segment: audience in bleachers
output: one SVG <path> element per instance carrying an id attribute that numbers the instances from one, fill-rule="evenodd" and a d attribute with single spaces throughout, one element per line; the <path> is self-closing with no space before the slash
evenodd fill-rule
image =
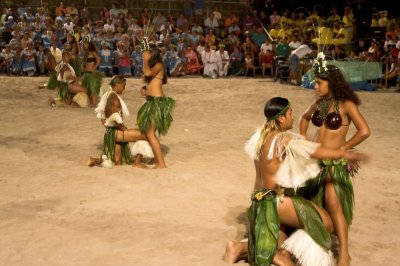
<path id="1" fill-rule="evenodd" d="M 184 1 L 182 13 L 171 15 L 159 10 L 155 11 L 145 8 L 135 17 L 124 4 L 113 3 L 109 11 L 106 6 L 96 17 L 88 6 L 76 6 L 73 2 L 65 4 L 61 1 L 53 11 L 45 2 L 43 6 L 35 10 L 22 4 L 17 8 L 5 8 L 1 13 L 0 27 L 3 31 L 0 58 L 0 73 L 8 75 L 26 75 L 30 76 L 47 74 L 52 70 L 46 68 L 49 54 L 56 58 L 56 62 L 60 61 L 62 51 L 66 49 L 71 52 L 71 60 L 83 60 L 82 40 L 86 37 L 93 41 L 100 57 L 99 71 L 107 75 L 119 74 L 138 77 L 142 75 L 140 43 L 143 37 L 147 36 L 164 50 L 164 60 L 167 73 L 172 76 L 193 75 L 201 74 L 208 77 L 224 77 L 232 75 L 246 75 L 249 70 L 253 77 L 260 73 L 264 78 L 267 69 L 273 77 L 277 72 L 277 61 L 298 65 L 302 55 L 294 60 L 291 54 L 300 47 L 314 47 L 313 42 L 327 54 L 336 60 L 371 60 L 378 61 L 390 68 L 390 79 L 395 80 L 398 67 L 393 65 L 399 57 L 400 41 L 400 27 L 398 18 L 390 18 L 387 10 L 371 15 L 371 27 L 380 27 L 386 29 L 386 35 L 374 38 L 356 39 L 357 33 L 355 17 L 350 7 L 339 8 L 331 8 L 330 14 L 321 14 L 316 8 L 306 15 L 304 8 L 291 13 L 288 9 L 280 11 L 274 6 L 267 6 L 254 15 L 250 8 L 239 14 L 231 13 L 224 17 L 217 6 L 205 8 L 202 0 L 192 6 L 189 1 Z M 291 65 L 290 81 L 298 80 L 299 73 L 292 73 L 300 68 Z"/>

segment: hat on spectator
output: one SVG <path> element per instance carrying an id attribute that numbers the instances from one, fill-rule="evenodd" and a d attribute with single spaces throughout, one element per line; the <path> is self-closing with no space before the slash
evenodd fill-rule
<path id="1" fill-rule="evenodd" d="M 101 43 L 102 47 L 104 45 L 106 45 L 107 49 L 109 47 L 109 43 L 108 42 L 103 40 Z"/>
<path id="2" fill-rule="evenodd" d="M 13 19 L 13 16 L 9 16 L 8 19 L 8 20 Z"/>
<path id="3" fill-rule="evenodd" d="M 371 42 L 372 43 L 376 43 L 378 41 L 376 39 L 372 39 Z"/>
<path id="4" fill-rule="evenodd" d="M 217 47 L 224 48 L 225 48 L 225 45 L 222 43 L 221 43 L 217 45 L 219 46 Z"/>

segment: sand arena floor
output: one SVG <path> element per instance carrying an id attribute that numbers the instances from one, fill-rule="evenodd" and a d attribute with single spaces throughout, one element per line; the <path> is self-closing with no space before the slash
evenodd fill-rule
<path id="1" fill-rule="evenodd" d="M 90 168 L 86 166 L 87 156 L 100 154 L 104 130 L 92 108 L 52 108 L 47 105 L 48 98 L 56 92 L 38 89 L 38 85 L 45 82 L 46 78 L 16 78 L 0 77 L 0 120 L 2 124 L 0 136 L 0 264 L 10 266 L 57 265 L 199 265 L 204 266 L 225 265 L 221 260 L 226 242 L 231 239 L 241 239 L 245 231 L 245 211 L 248 206 L 254 178 L 253 164 L 243 151 L 243 145 L 257 127 L 263 123 L 263 108 L 266 100 L 277 95 L 291 99 L 295 116 L 294 131 L 298 131 L 298 118 L 314 98 L 313 90 L 273 83 L 268 79 L 248 79 L 238 78 L 213 80 L 200 78 L 170 79 L 165 89 L 166 94 L 177 100 L 173 124 L 168 135 L 161 138 L 168 170 L 142 170 L 127 166 L 106 169 L 98 167 Z M 354 222 L 350 229 L 349 237 L 352 265 L 397 265 L 400 242 L 399 228 L 400 216 L 399 192 L 400 188 L 398 155 L 400 150 L 398 111 L 400 93 L 359 92 L 362 103 L 360 110 L 371 127 L 371 136 L 357 148 L 372 155 L 371 162 L 363 166 L 355 180 L 356 209 Z M 128 127 L 134 127 L 137 110 L 145 100 L 138 93 L 143 81 L 130 78 L 123 96 L 132 115 L 125 120 Z M 354 132 L 354 126 L 350 126 L 350 133 Z"/>

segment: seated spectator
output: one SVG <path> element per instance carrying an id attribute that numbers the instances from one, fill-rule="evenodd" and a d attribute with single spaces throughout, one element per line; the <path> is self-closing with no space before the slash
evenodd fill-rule
<path id="1" fill-rule="evenodd" d="M 260 27 L 258 27 L 256 31 L 251 34 L 251 39 L 253 43 L 254 43 L 257 48 L 260 48 L 263 43 L 264 43 L 267 38 L 266 34 L 264 33 L 262 28 Z"/>
<path id="2" fill-rule="evenodd" d="M 104 29 L 107 33 L 107 31 L 111 31 L 113 34 L 115 31 L 115 27 L 113 23 L 113 21 L 110 17 L 109 19 L 108 17 L 107 22 L 108 23 L 104 24 Z"/>
<path id="3" fill-rule="evenodd" d="M 228 73 L 228 71 L 230 64 L 229 56 L 228 51 L 225 50 L 225 45 L 222 43 L 221 43 L 217 46 L 220 48 L 216 52 L 218 60 L 218 73 L 220 77 L 226 77 Z"/>
<path id="4" fill-rule="evenodd" d="M 333 50 L 332 53 L 332 58 L 336 60 L 342 60 L 346 58 L 347 56 L 342 46 L 336 45 L 335 45 Z"/>
<path id="5" fill-rule="evenodd" d="M 218 75 L 218 67 L 217 63 L 218 59 L 214 50 L 212 50 L 209 44 L 205 44 L 205 50 L 202 52 L 201 57 L 203 64 L 204 68 L 203 72 L 203 76 L 206 77 L 216 78 Z"/>
<path id="6" fill-rule="evenodd" d="M 12 72 L 14 76 L 22 76 L 23 74 L 22 67 L 23 59 L 22 50 L 23 52 L 22 47 L 18 46 L 16 49 L 15 54 L 13 57 L 13 59 L 11 67 Z"/>
<path id="7" fill-rule="evenodd" d="M 265 73 L 266 69 L 270 69 L 271 77 L 272 79 L 274 76 L 274 58 L 272 52 L 272 50 L 268 49 L 264 52 L 266 53 L 262 53 L 261 59 L 262 73 L 262 77 L 265 77 Z"/>
<path id="8" fill-rule="evenodd" d="M 273 52 L 275 47 L 273 45 L 269 39 L 266 39 L 264 43 L 262 44 L 260 48 L 259 59 L 259 65 L 261 65 L 263 55 L 267 53 L 267 50 L 269 50 L 272 54 L 273 57 Z"/>
<path id="9" fill-rule="evenodd" d="M 252 70 L 253 72 L 253 77 L 255 77 L 255 73 L 256 69 L 255 68 L 254 61 L 250 53 L 246 53 L 245 56 L 245 71 L 244 76 L 247 76 L 248 70 Z"/>
<path id="10" fill-rule="evenodd" d="M 291 50 L 288 44 L 288 38 L 287 36 L 278 40 L 278 44 L 276 46 L 276 55 L 285 59 L 286 60 L 289 56 L 291 52 Z"/>
<path id="11" fill-rule="evenodd" d="M 12 66 L 14 55 L 14 54 L 11 49 L 11 45 L 7 44 L 0 54 L 1 61 L 0 66 L 0 74 L 1 72 L 1 71 L 4 67 L 6 75 L 11 76 L 12 70 Z"/>
<path id="12" fill-rule="evenodd" d="M 230 54 L 230 59 L 231 71 L 233 75 L 238 75 L 242 73 L 243 61 L 243 55 L 240 51 L 239 47 L 235 45 L 233 48 L 233 51 L 231 55 Z"/>
<path id="13" fill-rule="evenodd" d="M 35 49 L 32 41 L 31 41 L 27 43 L 27 47 L 22 51 L 22 65 L 21 65 L 23 73 L 30 77 L 35 75 L 36 71 L 36 51 Z"/>
<path id="14" fill-rule="evenodd" d="M 357 45 L 354 50 L 355 50 L 355 52 L 356 56 L 360 58 L 363 57 L 364 57 L 364 53 L 368 51 L 368 49 L 365 45 L 365 40 L 361 38 L 361 39 L 358 40 Z"/>
<path id="15" fill-rule="evenodd" d="M 199 59 L 197 53 L 194 48 L 196 46 L 193 44 L 187 46 L 184 52 L 184 56 L 186 57 L 186 67 L 190 75 L 191 74 L 198 73 L 203 67 L 204 66 L 200 64 Z"/>
<path id="16" fill-rule="evenodd" d="M 257 52 L 257 48 L 254 44 L 249 37 L 247 37 L 241 47 L 242 49 L 242 53 L 245 54 L 249 54 L 252 58 L 254 62 L 255 53 L 256 54 Z"/>

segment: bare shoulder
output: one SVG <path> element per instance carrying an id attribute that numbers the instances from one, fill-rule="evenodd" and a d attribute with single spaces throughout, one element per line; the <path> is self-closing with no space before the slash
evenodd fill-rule
<path id="1" fill-rule="evenodd" d="M 108 98 L 107 101 L 107 105 L 120 106 L 120 101 L 116 94 L 112 93 L 111 93 Z"/>
<path id="2" fill-rule="evenodd" d="M 341 103 L 341 104 L 343 107 L 345 112 L 350 112 L 356 110 L 358 110 L 358 106 L 352 101 L 350 100 L 346 100 Z"/>

